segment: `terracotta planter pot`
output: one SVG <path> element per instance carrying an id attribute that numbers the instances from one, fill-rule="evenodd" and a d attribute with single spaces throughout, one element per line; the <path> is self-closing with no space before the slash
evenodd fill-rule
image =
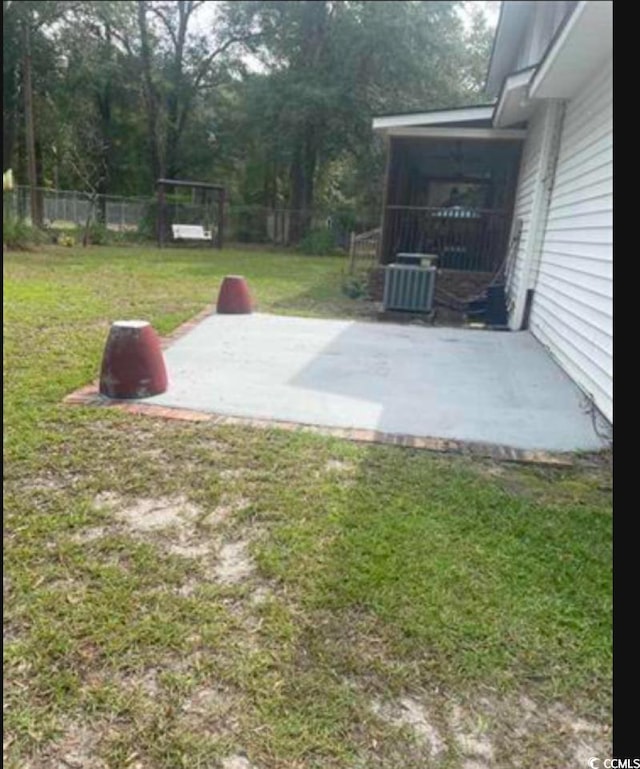
<path id="1" fill-rule="evenodd" d="M 221 314 L 248 314 L 252 312 L 252 302 L 247 283 L 243 276 L 230 275 L 225 277 L 220 289 L 217 302 L 217 312 Z"/>
<path id="2" fill-rule="evenodd" d="M 143 398 L 162 393 L 167 389 L 168 381 L 163 355 L 158 336 L 153 328 L 148 322 L 139 320 L 113 322 L 103 353 L 100 382 L 100 392 L 107 397 L 121 399 Z"/>

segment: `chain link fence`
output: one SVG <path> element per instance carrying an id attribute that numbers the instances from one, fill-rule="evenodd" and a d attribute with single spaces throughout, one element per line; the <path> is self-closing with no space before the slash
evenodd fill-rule
<path id="1" fill-rule="evenodd" d="M 303 211 L 286 208 L 227 203 L 224 212 L 224 242 L 289 246 L 310 241 L 310 248 L 321 247 L 349 252 L 352 236 L 374 228 L 378 223 L 370 216 L 358 215 L 349 210 L 316 209 Z M 37 192 L 43 214 L 43 223 L 47 229 L 64 231 L 98 225 L 104 227 L 107 232 L 130 234 L 152 241 L 156 236 L 157 202 L 155 197 L 94 196 L 78 191 L 39 188 Z M 167 200 L 169 223 L 219 225 L 216 221 L 209 221 L 214 214 L 201 205 L 182 200 Z M 25 186 L 16 186 L 12 191 L 4 194 L 4 214 L 29 224 L 32 220 L 30 190 Z M 302 221 L 303 238 L 294 237 L 299 230 Z"/>
<path id="2" fill-rule="evenodd" d="M 43 222 L 46 227 L 63 230 L 84 227 L 87 223 L 92 224 L 101 223 L 109 230 L 116 232 L 137 232 L 144 220 L 149 218 L 149 208 L 153 200 L 149 198 L 131 198 L 115 196 L 95 196 L 94 200 L 90 195 L 77 191 L 69 191 L 44 188 L 38 188 L 37 193 L 40 199 L 43 213 Z M 4 199 L 5 215 L 9 213 L 16 218 L 31 224 L 32 219 L 30 190 L 25 186 L 17 186 L 11 193 L 5 193 Z"/>

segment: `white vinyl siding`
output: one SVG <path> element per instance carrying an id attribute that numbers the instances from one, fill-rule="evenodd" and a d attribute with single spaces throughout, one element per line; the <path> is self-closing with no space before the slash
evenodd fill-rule
<path id="1" fill-rule="evenodd" d="M 583 390 L 593 398 L 597 406 L 609 420 L 613 422 L 612 380 L 613 244 L 612 230 L 613 208 L 612 183 L 612 66 L 608 65 L 587 87 L 568 103 L 561 135 L 560 150 L 535 282 L 535 290 L 530 319 L 531 330 Z"/>
<path id="2" fill-rule="evenodd" d="M 535 114 L 529 124 L 521 160 L 513 217 L 514 223 L 518 220 L 522 220 L 522 226 L 517 254 L 512 260 L 508 276 L 507 291 L 510 301 L 510 309 L 513 310 L 513 304 L 517 296 L 526 290 L 523 264 L 524 264 L 528 240 L 532 234 L 531 225 L 534 198 L 539 169 L 544 129 L 544 109 L 540 109 Z"/>

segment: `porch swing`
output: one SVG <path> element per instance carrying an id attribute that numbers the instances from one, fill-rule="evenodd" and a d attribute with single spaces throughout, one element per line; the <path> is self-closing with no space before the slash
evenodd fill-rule
<path id="1" fill-rule="evenodd" d="M 161 179 L 157 180 L 157 231 L 158 245 L 161 249 L 168 239 L 175 243 L 182 242 L 206 242 L 221 249 L 223 244 L 223 232 L 225 188 L 220 185 L 184 180 Z M 190 202 L 181 201 L 175 192 L 172 202 L 167 200 L 167 189 L 190 190 L 191 194 Z"/>

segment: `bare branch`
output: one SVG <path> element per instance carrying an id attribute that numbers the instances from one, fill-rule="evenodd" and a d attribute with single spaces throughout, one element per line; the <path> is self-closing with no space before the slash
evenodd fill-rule
<path id="1" fill-rule="evenodd" d="M 194 80 L 194 90 L 197 90 L 203 77 L 205 76 L 209 68 L 215 59 L 233 45 L 237 43 L 247 43 L 260 37 L 260 33 L 253 33 L 248 35 L 231 37 L 215 50 L 201 62 L 200 66 Z"/>
<path id="2" fill-rule="evenodd" d="M 131 45 L 127 37 L 119 32 L 115 27 L 111 27 L 110 30 L 111 35 L 123 45 L 127 53 L 131 56 L 133 55 Z"/>
<path id="3" fill-rule="evenodd" d="M 160 19 L 163 25 L 171 38 L 173 44 L 176 49 L 178 48 L 178 40 L 171 24 L 163 9 L 157 6 L 153 5 L 149 5 L 149 9 Z"/>

